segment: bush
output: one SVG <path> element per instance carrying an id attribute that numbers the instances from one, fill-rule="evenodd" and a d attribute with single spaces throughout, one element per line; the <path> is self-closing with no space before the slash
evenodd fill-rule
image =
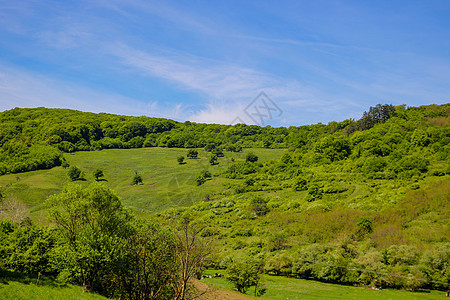
<path id="1" fill-rule="evenodd" d="M 206 181 L 205 177 L 202 175 L 198 175 L 195 180 L 197 184 L 197 186 L 199 186 L 205 183 Z"/>
<path id="2" fill-rule="evenodd" d="M 93 173 L 94 178 L 95 176 L 96 181 L 100 181 L 99 180 L 100 177 L 104 177 L 103 171 L 99 169 L 96 169 Z"/>
<path id="3" fill-rule="evenodd" d="M 143 183 L 143 181 L 141 176 L 136 172 L 132 180 L 132 185 L 144 184 Z"/>
<path id="4" fill-rule="evenodd" d="M 297 177 L 293 185 L 293 189 L 296 191 L 303 191 L 308 189 L 307 182 L 307 180 L 302 177 Z"/>
<path id="5" fill-rule="evenodd" d="M 244 293 L 252 286 L 258 286 L 260 279 L 260 275 L 263 266 L 261 261 L 256 260 L 248 257 L 249 258 L 242 258 L 234 260 L 227 265 L 228 275 L 225 279 L 232 283 L 239 292 Z"/>
<path id="6" fill-rule="evenodd" d="M 249 207 L 247 208 L 257 216 L 263 216 L 267 214 L 270 211 L 267 205 L 268 201 L 268 200 L 261 197 L 254 197 L 253 199 L 252 197 Z"/>
<path id="7" fill-rule="evenodd" d="M 177 161 L 179 164 L 183 164 L 184 160 L 184 156 L 179 156 L 178 158 L 177 156 Z"/>
<path id="8" fill-rule="evenodd" d="M 246 162 L 250 162 L 254 163 L 254 162 L 258 161 L 258 156 L 251 152 L 247 154 L 246 157 Z"/>
<path id="9" fill-rule="evenodd" d="M 212 154 L 209 161 L 211 165 L 215 165 L 218 164 L 218 160 L 217 155 L 213 154 L 213 156 Z"/>
<path id="10" fill-rule="evenodd" d="M 191 150 L 188 150 L 187 157 L 191 159 L 197 158 L 198 156 L 198 151 L 193 149 L 189 149 Z"/>
<path id="11" fill-rule="evenodd" d="M 72 181 L 81 180 L 83 177 L 82 171 L 78 168 L 76 166 L 72 166 L 69 170 L 68 172 L 68 176 Z"/>

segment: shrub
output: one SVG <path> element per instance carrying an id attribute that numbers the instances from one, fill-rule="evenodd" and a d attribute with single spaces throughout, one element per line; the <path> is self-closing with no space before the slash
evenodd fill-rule
<path id="1" fill-rule="evenodd" d="M 303 191 L 308 189 L 307 182 L 303 177 L 297 177 L 293 185 L 293 189 L 296 191 Z"/>
<path id="2" fill-rule="evenodd" d="M 76 166 L 72 166 L 69 170 L 68 173 L 69 178 L 73 181 L 79 180 L 83 178 L 82 171 L 78 168 Z"/>
<path id="3" fill-rule="evenodd" d="M 252 258 L 240 258 L 233 261 L 227 265 L 228 275 L 225 279 L 232 283 L 239 292 L 244 293 L 252 286 L 258 286 L 260 279 L 260 274 L 262 270 L 262 262 L 256 260 Z"/>
<path id="4" fill-rule="evenodd" d="M 136 172 L 135 173 L 135 174 L 132 180 L 132 185 L 144 184 L 143 183 L 143 181 L 141 176 Z"/>
<path id="5" fill-rule="evenodd" d="M 96 181 L 100 181 L 99 180 L 100 177 L 104 177 L 103 171 L 99 169 L 96 169 L 93 173 L 94 178 L 95 176 Z"/>
<path id="6" fill-rule="evenodd" d="M 198 156 L 198 151 L 194 149 L 189 149 L 187 155 L 187 157 L 191 159 L 199 157 Z"/>
<path id="7" fill-rule="evenodd" d="M 247 154 L 246 157 L 246 162 L 250 162 L 254 163 L 254 162 L 258 161 L 258 156 L 251 152 Z"/>

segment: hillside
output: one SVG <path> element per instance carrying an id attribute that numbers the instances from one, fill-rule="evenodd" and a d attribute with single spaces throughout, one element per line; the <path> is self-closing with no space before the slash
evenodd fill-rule
<path id="1" fill-rule="evenodd" d="M 46 226 L 48 207 L 44 200 L 49 196 L 61 192 L 70 181 L 67 172 L 72 167 L 78 167 L 84 174 L 84 179 L 74 183 L 88 189 L 94 181 L 93 173 L 97 168 L 103 171 L 102 184 L 116 191 L 125 206 L 132 209 L 133 214 L 166 228 L 187 217 L 200 229 L 200 236 L 214 241 L 214 254 L 208 263 L 209 268 L 225 268 L 231 262 L 250 256 L 260 262 L 264 273 L 336 283 L 410 289 L 448 289 L 450 275 L 450 149 L 449 104 L 407 108 L 382 105 L 372 108 L 360 119 L 297 127 L 277 128 L 240 125 L 231 126 L 183 123 L 160 119 L 84 113 L 70 110 L 34 109 L 16 109 L 1 113 L 1 162 L 4 175 L 0 176 L 1 192 L 4 196 L 2 217 L 12 219 L 18 215 L 18 226 L 24 226 L 29 220 L 25 218 L 29 209 L 32 222 Z M 187 155 L 189 150 L 196 150 L 199 157 L 177 162 L 178 157 Z M 143 184 L 131 185 L 134 174 L 142 176 Z M 213 155 L 217 163 L 210 163 Z"/>

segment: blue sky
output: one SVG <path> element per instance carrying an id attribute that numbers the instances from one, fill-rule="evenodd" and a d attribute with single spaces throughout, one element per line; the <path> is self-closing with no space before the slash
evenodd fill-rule
<path id="1" fill-rule="evenodd" d="M 0 0 L 0 111 L 17 107 L 52 107 L 71 108 L 86 111 L 164 117 L 177 120 L 229 124 L 237 119 L 247 123 L 255 123 L 246 112 L 260 101 L 251 102 L 263 91 L 280 110 L 265 119 L 260 125 L 285 126 L 328 122 L 360 117 L 365 110 L 379 103 L 406 104 L 410 106 L 448 103 L 450 91 L 450 1 L 332 1 L 154 1 L 140 0 L 22 1 Z"/>

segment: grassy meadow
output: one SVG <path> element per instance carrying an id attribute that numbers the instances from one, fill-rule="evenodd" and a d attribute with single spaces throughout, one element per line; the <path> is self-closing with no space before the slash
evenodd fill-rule
<path id="1" fill-rule="evenodd" d="M 5 300 L 14 300 L 18 299 L 35 300 L 43 299 L 56 300 L 62 299 L 67 300 L 95 300 L 108 299 L 100 295 L 83 291 L 82 287 L 74 285 L 60 283 L 54 280 L 39 278 L 33 278 L 14 272 L 4 272 L 0 272 L 0 299 Z"/>
<path id="2" fill-rule="evenodd" d="M 226 192 L 223 184 L 230 179 L 213 176 L 222 172 L 231 164 L 233 158 L 236 162 L 244 161 L 247 153 L 252 152 L 259 156 L 259 160 L 279 159 L 287 150 L 283 149 L 245 149 L 240 153 L 226 152 L 225 156 L 219 158 L 219 164 L 213 166 L 209 164 L 209 158 L 211 154 L 202 149 L 198 149 L 199 154 L 197 159 L 185 159 L 185 163 L 180 165 L 177 161 L 178 156 L 186 157 L 187 149 L 163 148 L 156 147 L 152 148 L 126 149 L 114 149 L 98 151 L 78 152 L 64 155 L 71 166 L 76 166 L 84 172 L 84 181 L 80 180 L 76 183 L 86 186 L 94 180 L 93 171 L 98 168 L 103 170 L 105 176 L 103 180 L 108 186 L 115 190 L 122 199 L 125 205 L 134 209 L 138 212 L 147 213 L 158 212 L 171 207 L 187 206 L 202 201 L 206 195 L 214 196 Z M 43 204 L 47 197 L 62 190 L 70 181 L 67 175 L 68 170 L 61 167 L 56 167 L 51 169 L 34 171 L 17 174 L 11 174 L 0 176 L 0 186 L 5 187 L 5 191 L 9 198 L 14 198 L 22 201 L 31 209 L 31 217 L 35 220 L 43 220 L 46 215 L 46 210 Z M 203 169 L 212 172 L 213 178 L 200 187 L 196 185 L 195 178 Z M 136 171 L 143 177 L 143 185 L 134 186 L 130 183 Z"/>
<path id="3" fill-rule="evenodd" d="M 262 297 L 253 297 L 254 288 L 250 288 L 247 292 L 249 299 L 272 299 L 276 300 L 287 299 L 355 299 L 353 300 L 366 299 L 394 300 L 411 299 L 442 299 L 446 293 L 439 291 L 414 292 L 390 289 L 375 290 L 365 287 L 358 287 L 332 284 L 309 280 L 291 278 L 280 276 L 263 275 L 261 279 L 261 284 L 268 289 Z M 222 277 L 220 278 L 206 278 L 201 281 L 213 287 L 224 290 L 234 290 L 233 285 Z M 226 275 L 226 271 L 222 270 L 207 270 L 206 274 L 222 273 Z"/>

